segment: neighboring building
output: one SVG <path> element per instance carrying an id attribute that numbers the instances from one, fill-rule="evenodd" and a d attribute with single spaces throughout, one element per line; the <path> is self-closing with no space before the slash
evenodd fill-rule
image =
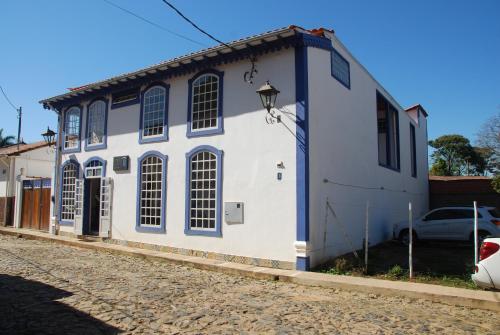
<path id="1" fill-rule="evenodd" d="M 500 208 L 500 194 L 495 191 L 492 186 L 492 178 L 484 176 L 429 176 L 429 185 L 430 209 L 441 207 L 462 206 L 472 206 L 475 200 L 479 206 L 490 206 Z"/>
<path id="2" fill-rule="evenodd" d="M 67 93 L 41 101 L 45 107 L 56 111 L 59 116 L 59 139 L 62 149 L 59 193 L 62 197 L 56 216 L 61 234 L 92 234 L 107 237 L 109 242 L 273 267 L 307 269 L 335 256 L 361 246 L 364 234 L 366 200 L 370 201 L 370 241 L 372 245 L 391 238 L 392 224 L 407 217 L 408 201 L 412 202 L 416 215 L 426 212 L 428 205 L 427 131 L 426 114 L 421 108 L 407 113 L 348 51 L 331 31 L 320 29 L 311 31 L 292 26 L 233 42 L 180 57 L 153 66 L 74 89 Z M 273 114 L 281 117 L 281 123 L 267 113 L 255 91 L 267 80 L 280 91 Z M 327 214 L 327 198 L 336 216 Z M 258 73 L 251 71 L 253 56 Z M 254 75 L 254 84 L 249 83 L 250 74 Z M 344 239 L 343 226 L 350 241 Z M 358 187 L 346 187 L 338 184 L 350 184 Z"/>
<path id="3" fill-rule="evenodd" d="M 54 149 L 49 148 L 48 144 L 43 141 L 28 144 L 22 143 L 19 146 L 16 144 L 0 148 L 0 225 L 7 226 L 5 225 L 20 227 L 47 230 L 49 226 L 50 215 L 43 215 L 40 213 L 45 213 L 49 214 L 50 202 L 50 190 L 46 192 L 48 199 L 43 203 L 37 192 L 36 199 L 30 197 L 23 208 L 22 203 L 23 190 L 31 186 L 31 190 L 26 192 L 34 191 L 34 187 L 41 192 L 43 188 L 50 189 L 50 179 L 54 169 Z M 21 223 L 22 218 L 24 220 L 22 225 Z"/>

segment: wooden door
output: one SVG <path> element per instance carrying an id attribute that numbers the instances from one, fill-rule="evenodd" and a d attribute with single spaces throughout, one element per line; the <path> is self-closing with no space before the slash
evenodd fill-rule
<path id="1" fill-rule="evenodd" d="M 27 228 L 48 231 L 49 227 L 50 215 L 51 187 L 51 180 L 47 178 L 46 179 L 26 180 L 23 181 L 23 190 L 21 210 L 21 228 Z"/>

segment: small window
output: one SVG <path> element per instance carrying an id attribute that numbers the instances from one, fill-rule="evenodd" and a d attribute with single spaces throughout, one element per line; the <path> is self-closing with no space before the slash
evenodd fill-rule
<path id="1" fill-rule="evenodd" d="M 139 102 L 139 90 L 136 88 L 132 88 L 134 89 L 131 89 L 119 92 L 113 94 L 112 99 L 112 108 L 116 108 Z"/>
<path id="2" fill-rule="evenodd" d="M 99 178 L 103 176 L 103 163 L 96 159 L 91 161 L 86 165 L 85 172 L 85 177 L 88 178 Z"/>
<path id="3" fill-rule="evenodd" d="M 64 123 L 64 149 L 78 149 L 80 146 L 80 109 L 77 107 L 72 107 L 66 111 Z"/>
<path id="4" fill-rule="evenodd" d="M 381 94 L 377 92 L 377 118 L 378 140 L 378 157 L 380 165 L 386 167 L 396 170 L 399 170 L 400 166 L 399 141 L 399 118 L 397 109 L 384 98 Z"/>
<path id="5" fill-rule="evenodd" d="M 348 61 L 338 52 L 334 48 L 331 53 L 331 70 L 332 76 L 338 80 L 342 84 L 346 87 L 350 89 L 350 65 Z"/>
<path id="6" fill-rule="evenodd" d="M 144 95 L 142 129 L 142 138 L 151 137 L 159 137 L 164 135 L 165 120 L 166 88 L 159 86 L 155 86 L 147 90 Z"/>
<path id="7" fill-rule="evenodd" d="M 61 221 L 73 221 L 75 213 L 75 187 L 76 179 L 78 175 L 78 166 L 73 163 L 69 163 L 64 166 L 62 170 L 62 174 L 61 211 Z"/>
<path id="8" fill-rule="evenodd" d="M 411 163 L 411 173 L 412 177 L 417 177 L 417 167 L 416 146 L 416 141 L 415 126 L 412 124 L 410 124 L 410 143 Z"/>
<path id="9" fill-rule="evenodd" d="M 103 144 L 105 135 L 106 109 L 106 104 L 103 100 L 99 100 L 92 103 L 88 108 L 87 131 L 87 135 L 86 144 L 89 146 Z"/>

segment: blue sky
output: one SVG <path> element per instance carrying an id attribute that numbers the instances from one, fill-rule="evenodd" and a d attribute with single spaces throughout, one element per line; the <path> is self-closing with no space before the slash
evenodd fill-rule
<path id="1" fill-rule="evenodd" d="M 500 0 L 466 1 L 455 0 L 445 1 L 428 0 L 414 1 L 281 1 L 259 0 L 246 1 L 222 0 L 217 1 L 171 0 L 176 6 L 201 26 L 220 39 L 228 41 L 292 24 L 308 28 L 321 27 L 332 28 L 354 55 L 404 107 L 420 102 L 429 112 L 429 139 L 448 133 L 459 133 L 473 139 L 481 124 L 489 117 L 500 112 Z M 56 121 L 54 113 L 43 109 L 38 103 L 40 99 L 63 93 L 66 89 L 146 66 L 199 49 L 200 45 L 187 41 L 151 26 L 111 6 L 103 0 L 72 1 L 2 0 L 0 7 L 0 82 L 14 103 L 23 106 L 24 113 L 22 137 L 27 141 L 41 140 L 40 134 L 49 124 L 54 130 Z M 183 21 L 159 0 L 109 0 L 171 30 L 207 45 L 215 44 Z M 0 95 L 0 127 L 10 134 L 17 134 L 16 114 Z"/>

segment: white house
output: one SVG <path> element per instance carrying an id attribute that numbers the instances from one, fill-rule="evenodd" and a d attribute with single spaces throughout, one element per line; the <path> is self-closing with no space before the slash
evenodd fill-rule
<path id="1" fill-rule="evenodd" d="M 427 114 L 420 105 L 406 111 L 395 100 L 346 49 L 333 32 L 325 29 L 309 30 L 291 26 L 179 57 L 150 67 L 80 87 L 40 102 L 59 115 L 60 170 L 58 176 L 54 231 L 62 234 L 99 235 L 109 242 L 258 265 L 306 270 L 332 257 L 361 247 L 364 235 L 366 201 L 370 202 L 369 221 L 371 246 L 391 237 L 393 223 L 407 217 L 408 201 L 412 202 L 415 216 L 427 210 Z M 279 91 L 274 108 L 268 113 L 256 92 L 267 80 Z"/>
<path id="2" fill-rule="evenodd" d="M 43 141 L 26 144 L 27 143 L 16 144 L 0 148 L 0 225 L 46 230 L 49 228 L 50 212 L 50 197 L 51 177 L 54 170 L 54 150 L 50 148 L 46 142 Z M 29 199 L 23 199 L 23 194 L 28 194 Z M 34 192 L 37 196 L 31 196 Z"/>

